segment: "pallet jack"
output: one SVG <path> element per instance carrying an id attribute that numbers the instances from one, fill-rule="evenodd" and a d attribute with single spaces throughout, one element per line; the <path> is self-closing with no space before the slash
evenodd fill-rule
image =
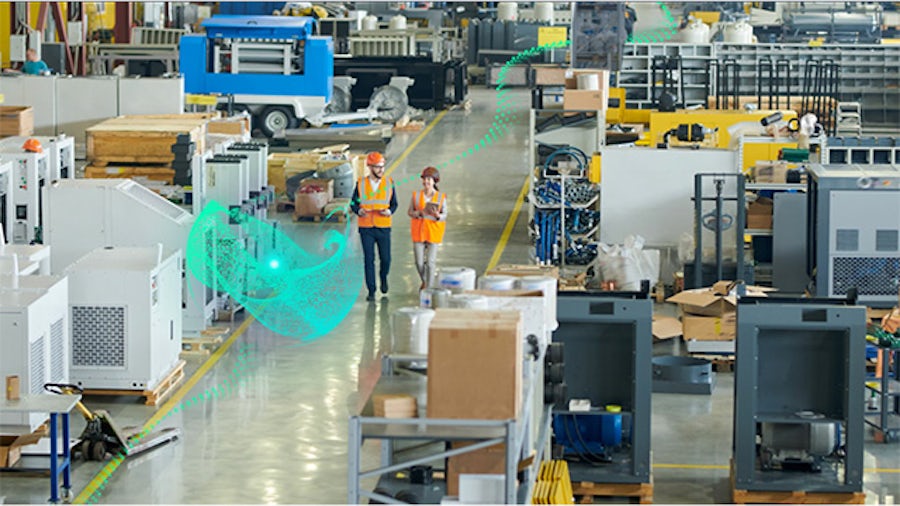
<path id="1" fill-rule="evenodd" d="M 90 411 L 80 400 L 75 406 L 85 419 L 87 423 L 74 450 L 84 460 L 94 460 L 101 461 L 106 459 L 108 454 L 121 453 L 125 456 L 135 455 L 171 441 L 181 436 L 181 430 L 177 428 L 169 428 L 142 435 L 138 429 L 127 431 L 122 430 L 115 422 L 110 414 L 104 410 Z M 76 385 L 68 384 L 46 383 L 43 388 L 48 392 L 61 395 L 73 395 L 82 393 L 83 389 Z"/>

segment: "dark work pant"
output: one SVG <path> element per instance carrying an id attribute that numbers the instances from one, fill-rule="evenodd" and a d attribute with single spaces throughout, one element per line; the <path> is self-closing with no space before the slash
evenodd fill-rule
<path id="1" fill-rule="evenodd" d="M 365 279 L 367 288 L 369 293 L 373 293 L 376 291 L 374 266 L 375 252 L 375 247 L 377 243 L 380 264 L 379 273 L 381 287 L 385 286 L 390 267 L 391 259 L 391 228 L 360 228 L 359 232 L 361 240 L 364 257 Z"/>

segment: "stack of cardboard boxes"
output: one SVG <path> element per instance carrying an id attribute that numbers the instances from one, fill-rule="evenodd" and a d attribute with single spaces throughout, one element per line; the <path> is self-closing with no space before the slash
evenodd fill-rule
<path id="1" fill-rule="evenodd" d="M 708 288 L 682 291 L 666 300 L 678 304 L 682 314 L 682 333 L 684 340 L 710 341 L 727 342 L 734 341 L 736 332 L 736 296 L 731 294 L 735 283 L 727 281 L 721 281 Z M 748 296 L 765 296 L 768 289 L 762 287 L 746 286 Z M 732 348 L 728 345 L 722 348 Z"/>

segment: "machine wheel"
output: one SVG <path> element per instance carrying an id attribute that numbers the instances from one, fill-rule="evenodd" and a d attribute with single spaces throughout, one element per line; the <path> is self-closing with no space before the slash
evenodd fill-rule
<path id="1" fill-rule="evenodd" d="M 92 459 L 97 461 L 101 461 L 105 460 L 106 454 L 106 444 L 102 441 L 97 441 L 91 445 L 90 454 Z"/>
<path id="2" fill-rule="evenodd" d="M 63 503 L 71 504 L 75 498 L 74 493 L 71 488 L 62 487 L 60 497 Z"/>
<path id="3" fill-rule="evenodd" d="M 268 137 L 273 137 L 275 133 L 295 126 L 297 121 L 292 111 L 288 107 L 280 106 L 268 106 L 258 116 L 258 125 L 263 134 Z"/>
<path id="4" fill-rule="evenodd" d="M 81 457 L 82 461 L 87 461 L 91 459 L 91 455 L 90 451 L 91 445 L 91 441 L 87 440 L 83 440 L 78 447 Z"/>

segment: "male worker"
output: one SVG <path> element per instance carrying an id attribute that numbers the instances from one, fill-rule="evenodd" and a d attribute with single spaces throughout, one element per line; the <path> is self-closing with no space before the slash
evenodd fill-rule
<path id="1" fill-rule="evenodd" d="M 351 209 L 358 217 L 358 225 L 364 256 L 365 279 L 368 292 L 367 301 L 375 301 L 374 247 L 377 243 L 380 262 L 380 287 L 382 294 L 388 294 L 388 276 L 391 259 L 391 217 L 398 206 L 393 180 L 389 178 L 384 178 L 385 166 L 385 158 L 380 152 L 372 152 L 367 155 L 366 161 L 370 174 L 358 182 L 351 199 Z"/>
<path id="2" fill-rule="evenodd" d="M 36 50 L 32 48 L 28 48 L 26 51 L 26 61 L 23 66 L 22 71 L 24 74 L 39 75 L 49 73 L 49 68 L 46 63 L 39 59 Z"/>

